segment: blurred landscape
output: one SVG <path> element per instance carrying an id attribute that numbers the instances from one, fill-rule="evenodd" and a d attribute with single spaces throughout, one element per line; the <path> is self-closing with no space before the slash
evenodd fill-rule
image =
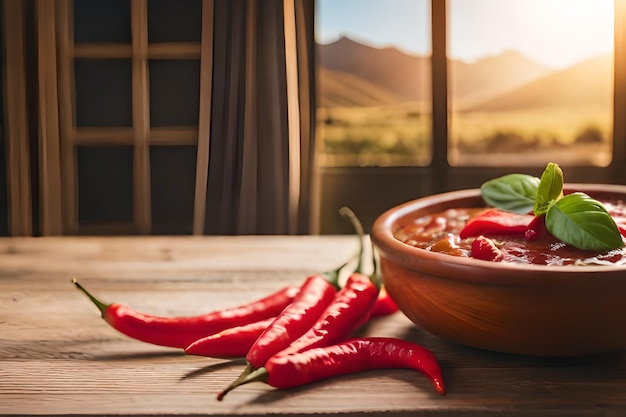
<path id="1" fill-rule="evenodd" d="M 511 164 L 523 154 L 531 155 L 538 165 L 556 159 L 563 164 L 579 164 L 606 165 L 610 162 L 612 115 L 612 55 L 593 57 L 568 68 L 557 70 L 546 67 L 514 51 L 506 51 L 498 55 L 486 57 L 472 63 L 450 60 L 448 65 L 449 121 L 449 161 L 459 165 Z M 325 166 L 360 165 L 428 165 L 431 155 L 431 76 L 430 57 L 411 55 L 395 48 L 375 48 L 344 37 L 332 43 L 318 46 L 318 128 L 323 145 L 322 162 Z"/>

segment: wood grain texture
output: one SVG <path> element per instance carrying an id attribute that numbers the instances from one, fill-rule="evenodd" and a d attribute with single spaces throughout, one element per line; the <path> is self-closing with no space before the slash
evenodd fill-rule
<path id="1" fill-rule="evenodd" d="M 35 4 L 37 43 L 38 85 L 39 131 L 39 179 L 40 231 L 42 235 L 47 236 L 59 235 L 63 234 L 63 214 L 61 162 L 59 128 L 58 87 L 56 57 L 57 52 L 56 37 L 55 2 L 37 0 Z"/>
<path id="2" fill-rule="evenodd" d="M 106 325 L 93 305 L 73 287 L 69 278 L 75 278 L 107 302 L 120 302 L 146 312 L 163 315 L 194 314 L 248 302 L 284 285 L 300 283 L 307 275 L 336 267 L 354 252 L 357 240 L 350 236 L 233 236 L 139 237 L 85 237 L 0 238 L 0 415 L 109 415 L 130 416 L 167 415 L 259 416 L 270 414 L 293 416 L 374 414 L 388 416 L 471 416 L 494 415 L 531 416 L 618 416 L 626 413 L 626 354 L 574 359 L 538 358 L 500 354 L 459 346 L 434 337 L 412 325 L 401 313 L 371 321 L 362 334 L 399 337 L 419 343 L 433 351 L 440 360 L 449 394 L 440 397 L 424 377 L 408 370 L 380 370 L 341 377 L 290 390 L 277 390 L 261 383 L 250 384 L 233 391 L 221 402 L 215 401 L 215 394 L 241 372 L 243 362 L 188 356 L 175 349 L 153 346 L 129 339 Z"/>
<path id="3" fill-rule="evenodd" d="M 132 61 L 132 107 L 134 138 L 133 179 L 134 207 L 134 219 L 137 230 L 140 234 L 149 234 L 152 228 L 151 209 L 150 169 L 149 146 L 150 112 L 148 66 L 148 32 L 147 28 L 148 22 L 147 0 L 132 0 L 131 5 L 131 27 L 133 56 Z"/>

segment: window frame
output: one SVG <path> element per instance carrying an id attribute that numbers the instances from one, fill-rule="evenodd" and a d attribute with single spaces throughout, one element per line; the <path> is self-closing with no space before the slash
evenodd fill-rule
<path id="1" fill-rule="evenodd" d="M 377 216 L 393 205 L 426 195 L 467 188 L 475 188 L 488 179 L 512 172 L 540 171 L 541 167 L 524 165 L 499 167 L 493 166 L 451 166 L 448 161 L 448 133 L 449 111 L 448 107 L 447 0 L 431 0 L 432 72 L 432 160 L 428 166 L 376 167 L 319 167 L 321 189 L 320 202 L 320 233 L 350 233 L 350 228 L 343 224 L 336 214 L 341 206 L 348 205 L 361 215 L 363 223 L 369 228 Z M 567 166 L 567 183 L 595 182 L 600 183 L 626 184 L 626 116 L 626 99 L 626 0 L 615 0 L 614 29 L 614 84 L 612 161 L 607 167 L 585 166 Z"/>
<path id="2" fill-rule="evenodd" d="M 41 235 L 80 234 L 149 234 L 153 231 L 151 204 L 150 145 L 192 145 L 197 147 L 196 176 L 192 229 L 194 234 L 202 234 L 204 227 L 211 108 L 214 0 L 202 0 L 202 31 L 200 42 L 160 42 L 152 43 L 148 41 L 148 0 L 133 0 L 129 2 L 131 31 L 130 43 L 105 43 L 73 42 L 73 0 L 35 0 L 35 10 L 38 16 L 37 22 L 39 67 L 40 139 L 42 147 L 41 177 L 48 182 L 42 188 Z M 131 222 L 103 222 L 95 224 L 79 224 L 76 150 L 78 146 L 101 146 L 124 145 L 133 147 L 133 218 Z M 74 59 L 127 59 L 131 61 L 132 92 L 132 127 L 81 127 L 76 124 L 74 84 Z M 165 60 L 200 60 L 199 112 L 198 125 L 192 126 L 150 127 L 150 116 L 148 64 L 152 59 Z"/>

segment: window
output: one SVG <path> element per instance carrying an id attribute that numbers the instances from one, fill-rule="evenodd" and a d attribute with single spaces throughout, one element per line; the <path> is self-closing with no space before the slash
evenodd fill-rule
<path id="1" fill-rule="evenodd" d="M 449 0 L 448 5 L 448 47 L 450 130 L 449 161 L 454 165 L 516 165 L 522 157 L 524 164 L 545 166 L 548 161 L 557 161 L 564 165 L 587 165 L 606 166 L 611 162 L 613 86 L 613 0 L 530 0 L 522 2 L 511 0 Z"/>
<path id="2" fill-rule="evenodd" d="M 195 172 L 199 142 L 208 143 L 206 105 L 200 110 L 200 101 L 210 102 L 210 91 L 206 87 L 211 77 L 210 70 L 202 69 L 201 60 L 210 44 L 204 37 L 210 35 L 212 27 L 202 28 L 203 15 L 212 13 L 204 0 L 190 0 L 183 2 L 160 0 L 94 2 L 90 0 L 59 1 L 57 18 L 60 35 L 58 44 L 49 39 L 51 55 L 56 45 L 59 49 L 59 104 L 62 186 L 63 197 L 58 212 L 63 212 L 62 233 L 190 233 L 196 228 L 193 210 L 195 194 Z"/>
<path id="3" fill-rule="evenodd" d="M 355 210 L 367 228 L 385 208 L 423 195 L 479 185 L 486 180 L 513 170 L 537 174 L 547 158 L 567 166 L 567 182 L 626 183 L 626 40 L 624 0 L 555 1 L 465 0 L 316 0 L 318 82 L 319 181 L 314 188 L 320 191 L 319 232 L 352 231 L 336 211 L 345 204 Z M 5 127 L 3 141 L 19 155 L 5 155 L 8 175 L 8 190 L 0 190 L 0 199 L 10 199 L 10 216 L 0 213 L 0 227 L 28 234 L 32 224 L 43 234 L 88 233 L 113 225 L 119 233 L 146 233 L 168 229 L 190 212 L 191 190 L 170 188 L 177 194 L 155 196 L 157 183 L 169 181 L 158 174 L 168 169 L 188 181 L 191 167 L 196 152 L 197 173 L 207 172 L 212 88 L 212 29 L 201 24 L 212 20 L 212 0 L 132 0 L 60 0 L 31 2 L 5 2 L 3 22 L 8 33 L 25 35 L 5 38 L 5 116 L 20 122 Z M 587 53 L 564 64 L 544 62 L 529 48 L 517 52 L 541 64 L 533 73 L 506 79 L 507 89 L 497 89 L 500 80 L 476 71 L 480 62 L 519 47 L 515 42 L 470 55 L 464 42 L 484 44 L 486 39 L 517 28 L 505 19 L 515 5 L 526 9 L 514 12 L 517 20 L 527 14 L 546 21 L 562 40 L 583 34 L 575 42 L 577 50 Z M 565 85 L 549 98 L 566 98 L 567 103 L 592 103 L 590 99 L 580 99 L 580 85 L 587 86 L 599 99 L 597 109 L 553 106 L 539 115 L 502 111 L 504 98 L 519 107 L 521 92 L 551 76 Z M 99 205 L 85 200 L 98 184 L 86 176 L 96 168 L 90 161 L 100 155 L 133 178 L 116 197 L 123 198 L 116 213 L 108 217 L 97 211 Z M 608 54 L 609 60 L 601 68 L 608 76 L 564 77 L 563 73 L 593 57 Z M 203 231 L 197 214 L 204 212 L 206 176 L 196 175 L 193 231 Z M 33 187 L 29 157 L 35 155 L 46 182 Z M 554 59 L 566 46 L 550 46 L 546 35 L 538 43 Z M 178 212 L 152 206 L 152 202 L 166 202 L 181 201 Z M 565 36 L 562 24 L 581 18 L 574 34 Z M 539 27 L 524 20 L 523 37 L 532 38 Z M 14 198 L 18 191 L 31 188 L 39 193 L 32 198 Z M 35 68 L 23 86 L 24 68 Z M 585 13 L 572 14 L 581 5 L 592 5 Z M 376 54 L 341 53 L 346 48 Z M 43 146 L 28 150 L 29 138 Z M 605 41 L 584 42 L 597 34 Z M 119 177 L 112 176 L 108 180 L 120 187 Z M 566 130 L 555 132 L 554 121 Z M 604 49 L 593 52 L 589 48 L 601 45 Z M 22 98 L 35 96 L 37 103 Z M 179 230 L 189 230 L 188 221 Z"/>
<path id="4" fill-rule="evenodd" d="M 546 161 L 550 160 L 567 167 L 566 182 L 626 183 L 626 126 L 623 115 L 626 111 L 625 60 L 623 49 L 612 45 L 624 45 L 625 35 L 622 21 L 626 15 L 626 4 L 623 0 L 539 1 L 479 0 L 429 0 L 416 21 L 425 21 L 431 32 L 428 66 L 433 69 L 428 76 L 432 92 L 430 107 L 430 154 L 426 162 L 390 164 L 380 163 L 363 164 L 357 159 L 350 164 L 328 164 L 322 148 L 320 174 L 320 232 L 329 233 L 339 230 L 350 232 L 335 215 L 342 205 L 351 206 L 368 226 L 385 210 L 393 205 L 429 194 L 464 188 L 475 188 L 490 178 L 514 171 L 539 175 Z M 322 45 L 330 40 L 322 36 L 331 23 L 336 37 L 342 34 L 356 42 L 374 41 L 351 33 L 356 18 L 371 11 L 370 19 L 384 21 L 383 7 L 406 15 L 405 2 L 373 1 L 374 7 L 357 0 L 317 1 L 317 34 Z M 328 120 L 323 110 L 318 121 L 318 140 L 328 147 Z M 376 38 L 376 45 L 400 47 L 394 38 Z M 324 110 L 323 76 L 321 77 L 320 104 Z M 318 73 L 328 64 L 318 56 Z M 484 69 L 499 57 L 503 58 L 498 66 Z M 375 24 L 360 24 L 362 28 L 376 28 Z M 559 46 L 557 40 L 570 41 Z M 477 49 L 490 44 L 492 49 Z M 526 111 L 519 109 L 525 100 Z"/>
<path id="5" fill-rule="evenodd" d="M 318 46 L 318 104 L 317 127 L 322 148 L 320 163 L 325 166 L 368 166 L 429 165 L 431 158 L 431 150 L 430 19 L 429 3 L 425 0 L 416 1 L 396 0 L 386 1 L 320 0 L 318 4 L 319 26 L 316 34 Z"/>

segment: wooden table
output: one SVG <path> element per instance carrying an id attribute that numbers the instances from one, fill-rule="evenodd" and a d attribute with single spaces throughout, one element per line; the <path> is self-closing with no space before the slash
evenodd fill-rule
<path id="1" fill-rule="evenodd" d="M 334 268 L 350 256 L 356 248 L 356 240 L 351 236 L 243 237 L 0 238 L 0 415 L 214 415 L 218 416 L 249 415 L 378 414 L 388 416 L 481 416 L 485 415 L 612 416 L 626 415 L 626 354 L 579 359 L 532 358 L 486 352 L 449 343 L 416 328 L 400 313 L 372 321 L 364 334 L 401 337 L 424 345 L 438 355 L 449 394 L 440 397 L 423 375 L 407 370 L 380 370 L 341 377 L 290 390 L 277 390 L 261 383 L 248 384 L 233 391 L 220 403 L 214 395 L 236 377 L 243 368 L 243 362 L 190 356 L 173 349 L 149 345 L 129 339 L 108 327 L 90 301 L 70 283 L 74 276 L 101 298 L 129 305 L 139 310 L 162 315 L 192 314 L 245 303 L 289 283 L 300 284 L 306 275 Z"/>

